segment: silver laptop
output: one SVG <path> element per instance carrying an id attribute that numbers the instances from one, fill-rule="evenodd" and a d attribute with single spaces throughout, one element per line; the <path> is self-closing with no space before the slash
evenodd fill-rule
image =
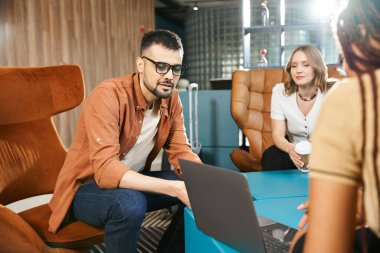
<path id="1" fill-rule="evenodd" d="M 293 239 L 296 230 L 287 226 L 263 217 L 257 217 L 254 207 L 253 201 L 245 175 L 237 172 L 205 164 L 202 164 L 180 159 L 179 161 L 181 166 L 192 209 L 198 229 L 237 250 L 241 252 L 269 253 L 272 252 L 288 252 L 291 240 Z"/>

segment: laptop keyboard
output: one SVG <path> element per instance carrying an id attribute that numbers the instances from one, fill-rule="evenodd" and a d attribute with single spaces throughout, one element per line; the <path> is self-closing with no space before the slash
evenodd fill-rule
<path id="1" fill-rule="evenodd" d="M 277 239 L 272 236 L 265 233 L 262 233 L 266 250 L 267 253 L 288 253 L 290 246 L 289 244 L 283 241 L 281 241 Z"/>

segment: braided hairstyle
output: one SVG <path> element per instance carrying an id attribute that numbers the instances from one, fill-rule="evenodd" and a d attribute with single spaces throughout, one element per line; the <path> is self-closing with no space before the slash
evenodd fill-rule
<path id="1" fill-rule="evenodd" d="M 347 8 L 339 15 L 337 29 L 338 38 L 346 61 L 351 70 L 359 74 L 370 72 L 372 72 L 376 69 L 380 68 L 380 1 L 372 0 L 351 0 L 348 4 Z M 354 45 L 356 50 L 352 50 Z"/>
<path id="2" fill-rule="evenodd" d="M 379 84 L 376 78 L 374 71 L 380 68 L 380 1 L 376 0 L 350 0 L 346 9 L 339 15 L 337 27 L 337 34 L 346 63 L 351 70 L 356 73 L 359 79 L 362 110 L 362 118 L 363 140 L 361 151 L 362 155 L 362 160 L 364 160 L 366 147 L 368 144 L 371 148 L 366 150 L 372 150 L 371 159 L 372 167 L 374 171 L 377 194 L 380 209 L 380 189 L 378 161 L 380 155 L 378 147 L 379 139 L 379 109 L 380 107 L 378 95 L 378 88 Z M 368 137 L 366 131 L 368 122 L 368 117 L 372 117 L 370 112 L 373 112 L 374 121 L 374 131 L 373 139 Z M 367 88 L 363 81 L 363 74 L 368 73 L 372 81 Z M 366 101 L 372 100 L 373 108 L 368 107 Z M 363 162 L 361 167 L 363 168 Z"/>

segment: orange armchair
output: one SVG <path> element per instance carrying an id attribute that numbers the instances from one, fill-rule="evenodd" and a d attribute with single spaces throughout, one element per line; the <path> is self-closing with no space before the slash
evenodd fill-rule
<path id="1" fill-rule="evenodd" d="M 248 151 L 240 147 L 232 151 L 230 155 L 233 162 L 242 172 L 255 171 L 262 171 L 261 161 L 262 155 L 265 150 L 273 144 L 271 126 L 271 120 L 270 115 L 272 88 L 278 83 L 287 81 L 287 74 L 283 68 L 258 68 L 260 69 L 242 70 L 237 70 L 233 72 L 232 77 L 231 104 L 231 115 L 249 142 Z M 342 78 L 335 66 L 328 66 L 328 76 L 334 78 Z"/>
<path id="2" fill-rule="evenodd" d="M 55 234 L 48 231 L 48 220 L 51 212 L 48 204 L 35 207 L 17 214 L 6 207 L 10 203 L 33 196 L 52 193 L 54 189 L 57 177 L 65 159 L 66 151 L 60 139 L 52 120 L 52 116 L 78 106 L 84 100 L 84 84 L 81 69 L 73 64 L 64 66 L 40 67 L 0 67 L 0 239 L 0 252 L 87 252 L 92 245 L 103 241 L 103 230 L 90 226 L 78 221 L 74 221 L 62 228 Z"/>
<path id="3" fill-rule="evenodd" d="M 249 142 L 248 151 L 238 148 L 232 151 L 230 156 L 234 164 L 243 172 L 254 171 L 262 171 L 261 161 L 262 154 L 269 146 L 273 145 L 271 133 L 271 125 L 270 112 L 272 88 L 277 83 L 283 82 L 287 79 L 283 68 L 260 68 L 262 69 L 240 70 L 234 71 L 232 77 L 231 104 L 231 115 Z"/>

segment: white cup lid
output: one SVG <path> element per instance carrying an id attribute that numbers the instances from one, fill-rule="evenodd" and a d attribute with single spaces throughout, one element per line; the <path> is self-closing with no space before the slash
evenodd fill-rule
<path id="1" fill-rule="evenodd" d="M 299 154 L 303 155 L 307 154 L 310 154 L 312 149 L 312 144 L 310 142 L 306 141 L 302 141 L 298 143 L 295 146 L 295 151 Z"/>

